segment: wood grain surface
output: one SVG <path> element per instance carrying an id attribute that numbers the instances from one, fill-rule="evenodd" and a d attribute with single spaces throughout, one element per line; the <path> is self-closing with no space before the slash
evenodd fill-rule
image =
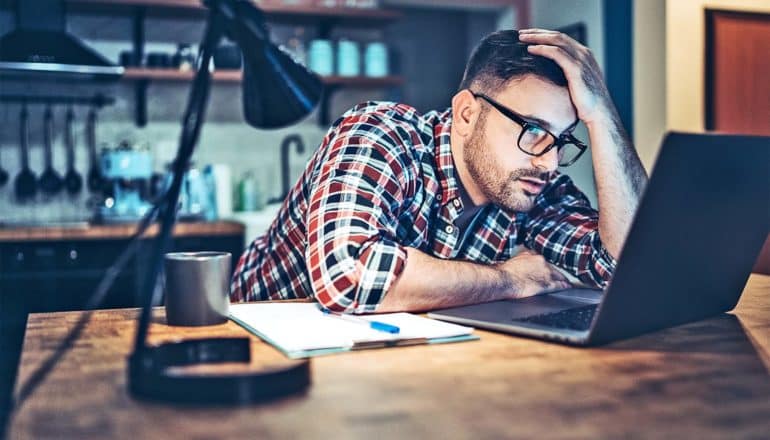
<path id="1" fill-rule="evenodd" d="M 136 310 L 97 311 L 77 343 L 35 393 L 15 414 L 8 438 L 17 439 L 77 438 L 82 439 L 133 438 L 367 439 L 382 438 L 494 439 L 507 438 L 767 438 L 770 433 L 770 276 L 752 275 L 739 305 L 733 313 L 596 348 L 574 348 L 479 330 L 480 341 L 440 345 L 367 350 L 312 359 L 313 384 L 306 394 L 261 405 L 236 408 L 190 407 L 143 403 L 132 399 L 126 392 L 125 366 L 134 334 Z M 47 357 L 79 316 L 79 311 L 30 315 L 20 369 L 20 381 L 25 381 L 40 362 Z M 232 322 L 213 327 L 177 328 L 164 325 L 163 309 L 156 309 L 150 339 L 155 342 L 197 336 L 247 334 Z M 273 365 L 288 362 L 281 353 L 252 337 L 253 365 Z"/>
<path id="2" fill-rule="evenodd" d="M 136 228 L 136 224 L 121 224 L 119 225 L 90 225 L 79 227 L 62 226 L 58 227 L 6 227 L 0 228 L 0 242 L 39 241 L 74 240 L 107 239 L 126 239 L 133 235 Z M 245 228 L 243 224 L 235 221 L 216 221 L 214 222 L 192 222 L 188 223 L 180 222 L 175 224 L 173 232 L 175 237 L 192 236 L 231 235 L 243 234 Z M 143 236 L 150 237 L 157 235 L 158 229 L 157 225 L 152 225 Z"/>

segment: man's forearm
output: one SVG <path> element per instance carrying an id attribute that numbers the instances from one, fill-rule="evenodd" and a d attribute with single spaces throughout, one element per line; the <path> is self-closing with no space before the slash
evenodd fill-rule
<path id="1" fill-rule="evenodd" d="M 602 242 L 609 253 L 618 258 L 647 180 L 647 175 L 632 144 L 625 131 L 613 106 L 607 113 L 607 118 L 600 121 L 595 121 L 588 125 L 591 144 L 599 207 L 599 232 Z"/>
<path id="2" fill-rule="evenodd" d="M 407 248 L 407 261 L 403 272 L 391 287 L 378 307 L 376 312 L 413 311 L 421 311 L 505 299 L 514 287 L 514 282 L 506 272 L 495 267 L 462 261 L 438 259 L 413 248 Z"/>

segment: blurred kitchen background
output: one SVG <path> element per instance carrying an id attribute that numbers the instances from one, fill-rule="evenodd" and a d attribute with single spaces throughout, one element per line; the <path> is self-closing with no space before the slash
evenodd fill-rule
<path id="1" fill-rule="evenodd" d="M 293 184 L 332 121 L 356 103 L 367 100 L 395 100 L 412 105 L 423 111 L 447 108 L 461 78 L 465 61 L 479 38 L 497 29 L 531 26 L 572 29 L 593 48 L 600 63 L 604 63 L 605 6 L 603 1 L 485 1 L 471 2 L 414 0 L 366 1 L 270 0 L 261 2 L 271 20 L 272 38 L 330 77 L 329 101 L 300 124 L 275 131 L 255 130 L 242 121 L 239 77 L 225 67 L 217 70 L 206 121 L 193 164 L 202 173 L 206 165 L 217 165 L 217 170 L 230 178 L 230 187 L 216 194 L 232 193 L 232 210 L 256 211 L 282 197 L 281 143 L 290 135 L 298 135 L 304 148 L 297 148 L 296 136 L 288 149 L 288 181 Z M 181 116 L 189 88 L 191 73 L 176 75 L 172 72 L 188 69 L 203 30 L 203 12 L 194 8 L 196 1 L 150 1 L 136 2 L 67 0 L 66 30 L 114 64 L 125 64 L 129 71 L 116 81 L 100 81 L 5 75 L 0 78 L 0 94 L 40 97 L 91 97 L 100 94 L 115 101 L 98 109 L 94 135 L 97 150 L 138 149 L 149 153 L 153 173 L 163 173 L 177 146 Z M 0 222 L 7 224 L 59 224 L 92 220 L 103 202 L 90 191 L 43 193 L 21 200 L 14 192 L 14 180 L 20 169 L 19 121 L 22 105 L 18 102 L 0 102 L 0 162 L 10 177 L 0 191 Z M 28 107 L 29 143 L 29 166 L 39 179 L 45 168 L 44 121 L 45 103 L 29 103 Z M 90 106 L 73 105 L 74 169 L 85 178 L 92 165 L 87 146 L 86 123 Z M 52 168 L 63 178 L 68 168 L 65 141 L 65 116 L 69 106 L 53 103 Z M 589 157 L 584 158 L 574 172 L 594 201 Z M 0 30 L 14 29 L 13 1 L 6 1 L 0 16 Z M 132 54 L 138 25 L 143 36 L 143 57 L 141 65 Z M 231 209 L 220 201 L 220 213 L 205 212 L 206 217 L 231 218 Z M 317 59 L 324 48 L 333 55 L 325 65 Z M 359 58 L 342 66 L 343 55 Z M 352 41 L 352 55 L 342 49 Z M 316 40 L 330 42 L 326 48 Z"/>
<path id="2" fill-rule="evenodd" d="M 225 76 L 215 76 L 206 121 L 193 161 L 200 171 L 212 163 L 231 176 L 231 189 L 217 194 L 232 193 L 234 210 L 254 211 L 282 197 L 281 143 L 290 135 L 297 135 L 304 148 L 298 148 L 295 136 L 288 155 L 288 179 L 292 185 L 321 140 L 329 123 L 354 104 L 374 98 L 407 102 L 423 110 L 446 107 L 461 77 L 463 65 L 475 41 L 497 28 L 514 26 L 515 14 L 494 6 L 465 10 L 458 8 L 426 8 L 423 2 L 405 2 L 383 13 L 376 2 L 337 2 L 347 8 L 335 16 L 336 5 L 320 11 L 316 1 L 264 1 L 266 11 L 280 11 L 284 2 L 286 13 L 268 15 L 279 17 L 271 26 L 273 40 L 285 46 L 309 63 L 316 39 L 330 42 L 329 75 L 334 82 L 327 105 L 297 125 L 274 131 L 255 130 L 243 122 L 240 82 L 222 68 Z M 190 87 L 189 75 L 173 75 L 172 71 L 189 69 L 184 63 L 178 68 L 173 57 L 182 51 L 194 57 L 203 29 L 203 14 L 188 7 L 160 8 L 150 4 L 178 4 L 186 2 L 146 2 L 147 8 L 95 7 L 91 4 L 115 5 L 122 2 L 71 2 L 66 19 L 67 31 L 117 65 L 131 53 L 135 20 L 140 20 L 144 35 L 144 66 L 125 66 L 134 71 L 113 82 L 4 76 L 0 83 L 1 95 L 91 97 L 99 93 L 115 100 L 99 110 L 95 133 L 97 149 L 140 149 L 150 153 L 154 173 L 162 173 L 176 151 L 182 110 Z M 19 120 L 22 104 L 2 102 L 0 106 L 0 161 L 11 177 L 0 190 L 0 222 L 19 224 L 74 222 L 92 220 L 97 201 L 87 189 L 71 195 L 65 191 L 50 195 L 38 191 L 37 196 L 21 200 L 14 194 L 14 179 L 20 168 Z M 44 169 L 44 104 L 29 104 L 29 165 L 38 178 Z M 75 169 L 85 177 L 91 165 L 86 142 L 86 121 L 90 107 L 76 104 L 74 114 Z M 53 105 L 53 167 L 62 177 L 67 169 L 64 129 L 67 105 Z M 340 40 L 352 42 L 354 56 L 360 59 L 344 73 L 335 62 L 341 53 Z M 379 60 L 368 60 L 385 66 L 366 77 L 366 48 L 378 46 L 386 51 Z M 0 14 L 0 29 L 13 29 L 14 14 L 8 9 Z M 161 68 L 170 75 L 158 80 L 151 72 Z M 225 205 L 225 211 L 215 215 L 227 219 L 231 214 Z M 146 103 L 142 103 L 137 93 L 146 93 Z M 360 11 L 344 12 L 360 4 Z"/>
<path id="3" fill-rule="evenodd" d="M 622 119 L 649 171 L 665 130 L 701 131 L 711 129 L 745 132 L 767 132 L 767 112 L 739 104 L 745 116 L 718 120 L 711 91 L 713 59 L 718 45 L 711 40 L 719 23 L 745 30 L 745 21 L 767 25 L 768 0 L 475 0 L 257 0 L 269 19 L 272 39 L 326 79 L 326 98 L 315 113 L 296 125 L 273 131 L 253 129 L 242 120 L 239 54 L 225 44 L 214 58 L 214 79 L 206 121 L 183 194 L 182 221 L 234 221 L 243 225 L 240 245 L 231 249 L 236 252 L 268 227 L 288 187 L 293 185 L 333 120 L 350 107 L 365 100 L 391 100 L 410 104 L 422 111 L 447 108 L 462 76 L 463 67 L 475 44 L 486 34 L 499 29 L 537 27 L 563 30 L 590 47 L 603 69 Z M 124 73 L 109 81 L 0 71 L 0 166 L 7 177 L 0 188 L 0 251 L 16 264 L 25 257 L 4 244 L 26 241 L 22 228 L 89 228 L 96 225 L 131 224 L 165 186 L 166 168 L 177 148 L 181 119 L 192 76 L 191 68 L 203 30 L 205 9 L 196 0 L 42 0 L 63 6 L 66 31 L 112 63 L 126 67 Z M 9 34 L 16 26 L 18 5 L 26 5 L 27 16 L 37 17 L 32 1 L 0 0 L 0 34 Z M 572 167 L 565 170 L 597 205 L 589 153 Z M 767 81 L 757 80 L 751 93 L 714 90 L 727 96 L 746 96 L 760 108 L 767 103 Z M 27 120 L 28 182 L 22 182 L 22 118 Z M 81 100 L 76 106 L 65 103 L 71 97 Z M 29 238 L 48 236 L 38 229 Z M 45 147 L 47 129 L 50 133 L 50 149 Z M 71 180 L 84 179 L 82 189 Z M 103 100 L 98 107 L 86 103 Z M 577 134 L 587 140 L 585 129 Z"/>

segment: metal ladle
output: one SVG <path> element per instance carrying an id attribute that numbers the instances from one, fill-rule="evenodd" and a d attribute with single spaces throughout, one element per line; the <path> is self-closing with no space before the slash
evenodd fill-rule
<path id="1" fill-rule="evenodd" d="M 53 116 L 50 103 L 44 113 L 44 155 L 45 167 L 39 179 L 39 186 L 42 192 L 51 195 L 58 193 L 63 188 L 63 180 L 53 167 L 52 147 L 53 137 Z"/>
<path id="2" fill-rule="evenodd" d="M 90 167 L 87 176 L 87 186 L 91 192 L 100 192 L 104 190 L 106 183 L 105 179 L 102 174 L 96 149 L 96 124 L 97 116 L 95 108 L 91 108 L 87 116 L 86 129 L 86 141 L 88 149 L 90 162 Z"/>
<path id="3" fill-rule="evenodd" d="M 1 160 L 0 162 L 0 187 L 4 186 L 8 181 L 9 179 L 9 174 L 2 166 Z"/>
<path id="4" fill-rule="evenodd" d="M 1 160 L 0 163 L 0 187 L 4 186 L 8 181 L 9 179 L 9 175 L 7 171 L 2 167 Z"/>
<path id="5" fill-rule="evenodd" d="M 81 190 L 83 185 L 83 177 L 75 170 L 75 163 L 74 138 L 72 130 L 74 119 L 74 112 L 71 106 L 69 106 L 65 118 L 65 141 L 67 165 L 67 170 L 64 179 L 64 186 L 67 192 L 72 195 L 78 194 Z"/>
<path id="6" fill-rule="evenodd" d="M 32 198 L 36 195 L 37 189 L 37 179 L 34 173 L 29 167 L 28 146 L 28 110 L 24 102 L 20 114 L 20 146 L 21 168 L 19 174 L 15 177 L 14 184 L 15 196 L 20 200 L 24 200 Z"/>

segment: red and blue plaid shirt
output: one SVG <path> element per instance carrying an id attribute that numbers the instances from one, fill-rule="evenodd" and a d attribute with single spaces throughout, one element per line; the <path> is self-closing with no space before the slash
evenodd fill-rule
<path id="1" fill-rule="evenodd" d="M 353 107 L 332 125 L 298 181 L 290 192 L 267 233 L 256 238 L 240 258 L 232 279 L 231 301 L 244 301 L 313 298 L 331 310 L 359 313 L 373 312 L 404 269 L 408 246 L 436 257 L 490 264 L 502 262 L 512 257 L 518 244 L 540 253 L 550 262 L 570 272 L 586 284 L 604 288 L 614 269 L 615 261 L 602 245 L 598 233 L 598 213 L 567 176 L 557 173 L 538 196 L 531 211 L 514 213 L 490 204 L 478 212 L 463 232 L 454 223 L 462 212 L 458 178 L 450 148 L 451 110 L 420 114 L 413 108 L 399 103 L 368 102 Z"/>

